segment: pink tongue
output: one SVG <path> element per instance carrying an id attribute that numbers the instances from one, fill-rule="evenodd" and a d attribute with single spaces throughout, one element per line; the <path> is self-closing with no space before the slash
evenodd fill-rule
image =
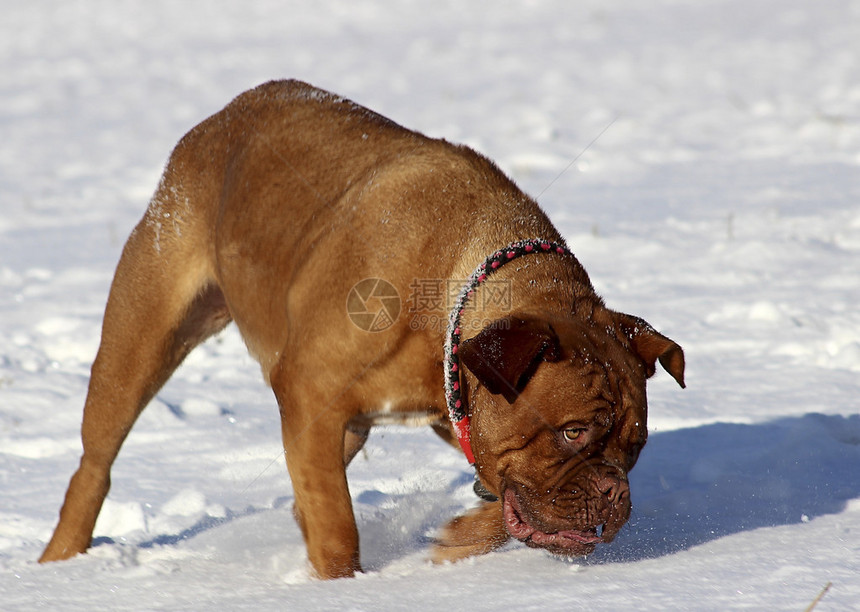
<path id="1" fill-rule="evenodd" d="M 578 531 L 559 531 L 558 535 L 567 539 L 575 540 L 576 541 L 587 544 L 594 544 L 602 542 L 602 538 L 594 533 Z"/>
<path id="2" fill-rule="evenodd" d="M 566 530 L 548 534 L 537 530 L 522 518 L 515 495 L 512 490 L 506 490 L 502 506 L 508 532 L 517 539 L 524 540 L 530 537 L 537 544 L 545 544 L 550 542 L 559 543 L 559 540 L 568 540 L 584 544 L 595 544 L 603 542 L 602 537 L 591 531 Z"/>

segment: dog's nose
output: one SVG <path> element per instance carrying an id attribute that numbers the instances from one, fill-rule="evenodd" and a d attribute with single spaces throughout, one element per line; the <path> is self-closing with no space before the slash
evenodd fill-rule
<path id="1" fill-rule="evenodd" d="M 629 486 L 627 482 L 615 476 L 609 475 L 605 475 L 597 483 L 599 491 L 608 498 L 610 503 L 615 504 L 629 494 Z"/>

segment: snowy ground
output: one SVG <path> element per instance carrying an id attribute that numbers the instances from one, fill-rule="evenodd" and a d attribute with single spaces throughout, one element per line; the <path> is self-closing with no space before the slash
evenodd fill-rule
<path id="1" fill-rule="evenodd" d="M 471 609 L 802 610 L 832 581 L 817 610 L 850 610 L 860 598 L 860 56 L 860 5 L 857 1 L 621 0 L 487 3 L 356 0 L 208 2 L 3 1 L 0 35 L 0 605 L 3 610 L 281 609 L 372 610 Z M 427 563 L 427 540 L 444 521 L 473 503 L 466 462 L 425 430 L 381 429 L 349 470 L 367 574 L 328 584 L 308 579 L 301 536 L 291 518 L 292 491 L 282 463 L 275 404 L 233 329 L 195 352 L 136 425 L 114 469 L 114 485 L 90 554 L 64 563 L 36 566 L 80 451 L 78 430 L 90 363 L 97 347 L 103 304 L 121 245 L 144 208 L 168 153 L 181 134 L 246 88 L 275 77 L 299 77 L 352 98 L 412 128 L 474 146 L 495 160 L 546 207 L 611 306 L 641 315 L 686 347 L 689 389 L 681 392 L 664 373 L 651 382 L 651 438 L 632 477 L 635 513 L 619 539 L 586 561 L 565 563 L 519 545 L 452 567 Z"/>

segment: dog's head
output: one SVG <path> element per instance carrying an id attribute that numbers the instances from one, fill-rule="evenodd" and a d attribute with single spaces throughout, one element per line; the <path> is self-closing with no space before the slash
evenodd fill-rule
<path id="1" fill-rule="evenodd" d="M 654 373 L 658 360 L 683 388 L 684 355 L 680 346 L 655 331 L 646 321 L 600 308 L 586 322 L 575 318 L 550 320 L 526 316 L 512 316 L 495 322 L 460 346 L 460 360 L 475 378 L 470 394 L 472 442 L 478 473 L 486 488 L 500 497 L 508 533 L 525 543 L 567 556 L 581 556 L 592 552 L 597 543 L 611 541 L 629 518 L 631 506 L 627 472 L 634 466 L 647 437 L 646 379 Z"/>

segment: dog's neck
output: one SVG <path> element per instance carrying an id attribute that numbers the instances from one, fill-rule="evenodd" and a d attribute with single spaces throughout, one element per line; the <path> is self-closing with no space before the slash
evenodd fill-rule
<path id="1" fill-rule="evenodd" d="M 477 267 L 462 288 L 449 315 L 444 352 L 445 392 L 448 415 L 459 443 L 470 463 L 474 466 L 475 460 L 471 445 L 470 423 L 465 395 L 461 387 L 462 383 L 458 353 L 462 335 L 462 317 L 469 302 L 479 287 L 498 270 L 508 263 L 525 256 L 544 254 L 553 254 L 577 261 L 573 255 L 563 243 L 539 239 L 530 239 L 513 243 L 495 252 Z"/>

